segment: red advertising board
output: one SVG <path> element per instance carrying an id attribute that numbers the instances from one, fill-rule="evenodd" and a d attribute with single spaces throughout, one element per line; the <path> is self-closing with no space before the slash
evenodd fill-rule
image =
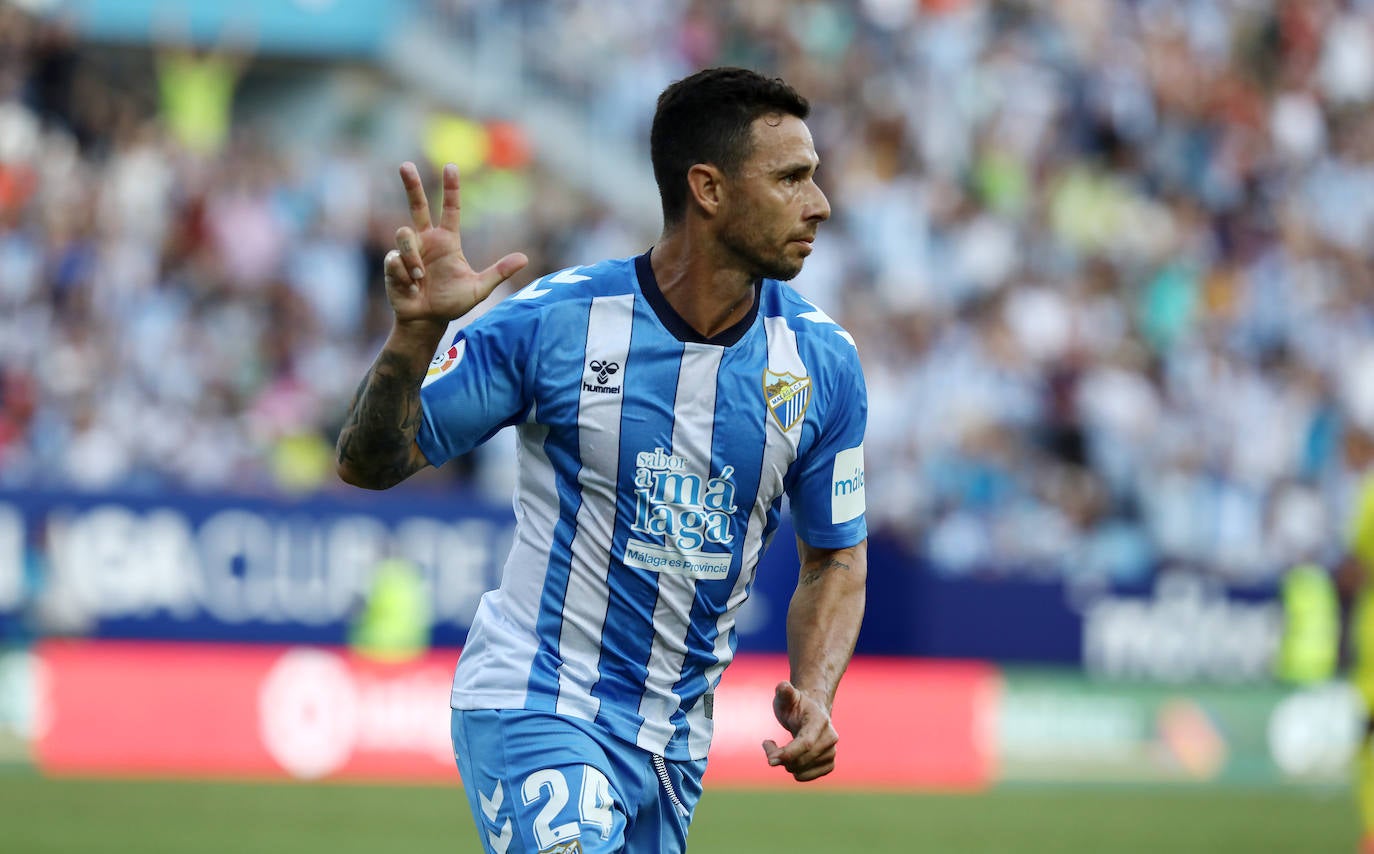
<path id="1" fill-rule="evenodd" d="M 437 651 L 403 664 L 382 664 L 333 649 L 229 645 L 104 642 L 50 642 L 42 645 L 41 727 L 35 752 L 40 769 L 49 774 L 277 777 L 418 781 L 455 781 L 456 773 L 449 737 L 448 692 L 456 651 Z M 858 659 L 846 675 L 834 713 L 841 739 L 838 768 L 821 786 L 979 788 L 989 783 L 993 771 L 991 733 L 998 679 L 992 667 L 977 663 Z M 742 657 L 730 667 L 716 697 L 716 732 L 707 776 L 712 785 L 775 785 L 791 780 L 781 769 L 768 767 L 760 744 L 765 739 L 785 740 L 771 713 L 773 688 L 788 672 L 784 656 Z"/>
<path id="2" fill-rule="evenodd" d="M 853 660 L 842 682 L 833 711 L 833 722 L 840 737 L 836 770 L 816 786 L 980 789 L 990 783 L 994 769 L 996 693 L 1000 681 L 994 668 L 986 663 L 867 658 Z M 716 698 L 716 726 L 706 778 L 712 783 L 770 785 L 791 780 L 781 769 L 767 766 L 761 744 L 768 737 L 783 745 L 788 737 L 773 718 L 772 701 L 777 682 L 788 677 L 786 656 L 741 656 L 726 671 Z"/>

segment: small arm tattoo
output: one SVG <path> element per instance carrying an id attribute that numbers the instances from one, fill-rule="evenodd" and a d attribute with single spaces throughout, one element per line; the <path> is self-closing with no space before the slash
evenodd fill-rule
<path id="1" fill-rule="evenodd" d="M 818 566 L 810 568 L 803 573 L 800 579 L 801 586 L 810 586 L 821 581 L 828 574 L 835 570 L 849 572 L 851 568 L 849 564 L 832 557 L 827 559 Z"/>
<path id="2" fill-rule="evenodd" d="M 339 465 L 352 473 L 351 481 L 368 488 L 383 489 L 398 483 L 425 466 L 428 462 L 413 447 L 421 423 L 420 378 L 412 376 L 406 360 L 400 355 L 383 351 L 359 384 L 340 434 L 337 447 Z"/>

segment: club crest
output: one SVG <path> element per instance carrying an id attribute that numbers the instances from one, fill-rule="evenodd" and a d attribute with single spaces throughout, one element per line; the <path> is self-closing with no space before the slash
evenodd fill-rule
<path id="1" fill-rule="evenodd" d="M 770 370 L 765 370 L 762 383 L 765 400 L 771 414 L 784 433 L 803 420 L 809 403 L 812 381 L 809 376 L 797 376 L 790 373 L 776 373 Z"/>

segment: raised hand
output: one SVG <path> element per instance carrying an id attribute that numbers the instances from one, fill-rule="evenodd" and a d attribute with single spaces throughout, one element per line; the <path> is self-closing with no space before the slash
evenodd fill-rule
<path id="1" fill-rule="evenodd" d="M 457 167 L 451 163 L 444 166 L 442 207 L 437 227 L 432 224 L 429 204 L 416 165 L 407 161 L 399 169 L 408 200 L 412 225 L 399 228 L 396 233 L 396 248 L 388 253 L 384 262 L 386 292 L 398 324 L 423 323 L 442 325 L 465 314 L 488 297 L 497 286 L 526 265 L 529 259 L 522 253 L 510 253 L 482 271 L 475 271 L 463 254 L 460 236 L 460 185 Z"/>
<path id="2" fill-rule="evenodd" d="M 829 712 L 820 701 L 795 687 L 791 682 L 783 681 L 776 686 L 773 708 L 778 722 L 793 735 L 793 740 L 780 748 L 772 739 L 762 742 L 770 766 L 782 766 L 800 782 L 814 780 L 834 770 L 838 735 L 832 724 Z"/>

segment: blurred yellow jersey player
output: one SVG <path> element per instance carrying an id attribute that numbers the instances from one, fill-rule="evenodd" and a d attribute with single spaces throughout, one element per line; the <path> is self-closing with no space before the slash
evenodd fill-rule
<path id="1" fill-rule="evenodd" d="M 1363 472 L 1357 487 L 1353 511 L 1350 520 L 1348 553 L 1337 574 L 1337 585 L 1344 600 L 1349 603 L 1348 640 L 1351 658 L 1350 677 L 1362 700 L 1365 716 L 1365 727 L 1357 764 L 1356 785 L 1362 828 L 1361 851 L 1374 854 L 1374 737 L 1374 655 L 1374 573 L 1374 437 L 1360 430 L 1351 430 L 1346 440 L 1346 456 L 1352 471 Z"/>
<path id="2" fill-rule="evenodd" d="M 1374 854 L 1374 436 L 1352 427 L 1346 434 L 1343 451 L 1348 470 L 1356 476 L 1350 496 L 1346 546 L 1335 575 L 1317 563 L 1302 563 L 1286 571 L 1280 591 L 1285 618 L 1284 630 L 1275 663 L 1276 677 L 1295 687 L 1321 684 L 1335 677 L 1341 660 L 1342 628 L 1346 630 L 1346 647 L 1349 677 L 1360 698 L 1364 723 L 1354 779 L 1361 824 L 1361 854 Z"/>

